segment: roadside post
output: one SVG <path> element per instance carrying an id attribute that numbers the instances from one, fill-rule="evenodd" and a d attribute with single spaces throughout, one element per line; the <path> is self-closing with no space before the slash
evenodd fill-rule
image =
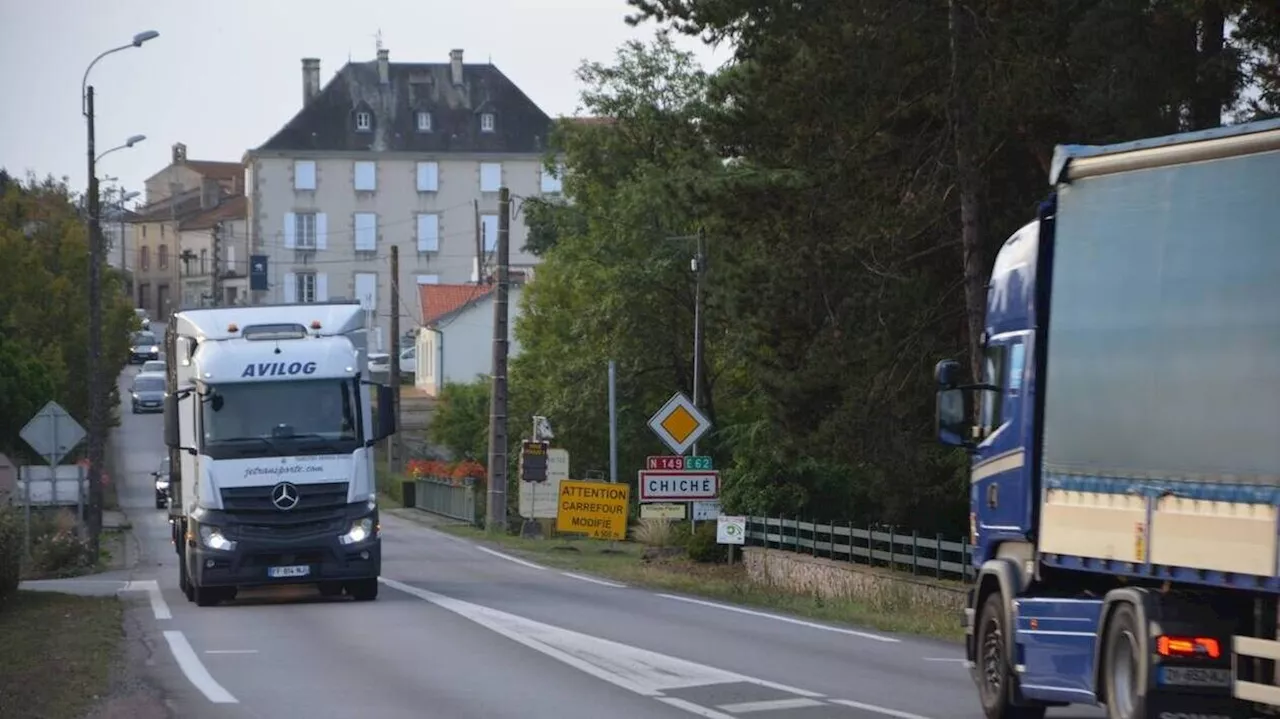
<path id="1" fill-rule="evenodd" d="M 719 514 L 720 477 L 709 456 L 685 455 L 712 427 L 711 422 L 685 394 L 677 392 L 648 420 L 648 427 L 674 454 L 647 457 L 645 469 L 639 472 L 638 491 L 642 517 L 683 519 L 686 513 L 685 506 L 690 505 L 691 532 L 696 530 L 697 522 L 715 519 Z"/>

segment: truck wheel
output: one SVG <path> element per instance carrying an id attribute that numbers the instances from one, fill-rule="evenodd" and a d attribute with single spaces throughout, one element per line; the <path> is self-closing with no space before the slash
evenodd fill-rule
<path id="1" fill-rule="evenodd" d="M 1015 706 L 1012 702 L 1014 677 L 1010 660 L 1006 655 L 1006 634 L 1004 601 L 1000 592 L 994 592 L 987 597 L 980 610 L 977 627 L 975 660 L 978 672 L 979 696 L 984 713 L 988 719 L 1044 719 L 1047 708 L 1043 706 Z"/>
<path id="2" fill-rule="evenodd" d="M 1107 627 L 1102 659 L 1107 715 L 1109 719 L 1138 719 L 1146 717 L 1146 691 L 1148 672 L 1148 661 L 1141 645 L 1137 612 L 1131 604 L 1123 603 L 1115 611 Z"/>
<path id="3" fill-rule="evenodd" d="M 379 586 L 376 578 L 372 578 L 362 580 L 352 581 L 347 584 L 347 593 L 356 601 L 373 601 L 378 597 Z"/>
<path id="4" fill-rule="evenodd" d="M 179 575 L 179 588 L 190 601 L 192 595 L 191 586 L 187 573 L 184 558 L 180 558 Z"/>
<path id="5" fill-rule="evenodd" d="M 193 584 L 194 600 L 197 606 L 204 607 L 213 606 L 219 603 L 222 599 L 222 595 L 218 588 L 212 587 L 202 587 Z"/>

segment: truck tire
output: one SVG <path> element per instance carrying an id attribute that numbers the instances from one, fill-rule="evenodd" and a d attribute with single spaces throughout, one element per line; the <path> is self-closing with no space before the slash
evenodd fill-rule
<path id="1" fill-rule="evenodd" d="M 1007 627 L 1004 601 L 1000 592 L 992 592 L 984 602 L 980 610 L 976 627 L 975 662 L 977 668 L 979 697 L 985 716 L 989 719 L 1043 719 L 1047 710 L 1045 706 L 1015 706 L 1012 700 L 1016 693 L 1013 683 L 1017 680 L 1013 673 L 1010 658 L 1006 656 Z"/>
<path id="2" fill-rule="evenodd" d="M 193 584 L 194 601 L 198 607 L 216 606 L 223 598 L 219 588 L 211 587 L 203 587 Z"/>
<path id="3" fill-rule="evenodd" d="M 1108 719 L 1145 719 L 1147 686 L 1149 667 L 1148 657 L 1140 637 L 1138 612 L 1130 603 L 1120 603 L 1112 615 L 1105 633 L 1104 651 L 1102 655 L 1102 671 Z"/>
<path id="4" fill-rule="evenodd" d="M 377 599 L 379 588 L 378 578 L 362 579 L 347 583 L 347 593 L 355 601 L 372 601 Z"/>

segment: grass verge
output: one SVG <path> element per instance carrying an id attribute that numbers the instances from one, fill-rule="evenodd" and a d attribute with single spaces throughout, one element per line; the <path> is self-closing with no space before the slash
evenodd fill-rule
<path id="1" fill-rule="evenodd" d="M 875 603 L 850 599 L 831 599 L 779 591 L 751 584 L 742 565 L 702 564 L 683 558 L 646 561 L 640 559 L 644 548 L 632 542 L 611 543 L 591 540 L 533 539 L 510 536 L 492 536 L 473 526 L 440 524 L 436 529 L 475 541 L 495 543 L 515 554 L 550 567 L 583 572 L 633 585 L 778 611 L 804 617 L 891 632 L 901 632 L 951 641 L 963 641 L 964 632 L 954 612 L 941 609 L 908 608 L 897 602 Z"/>
<path id="2" fill-rule="evenodd" d="M 116 597 L 84 597 L 52 593 L 19 591 L 0 601 L 0 679 L 0 715 L 9 719 L 77 719 L 85 715 L 97 699 L 105 695 L 109 689 L 111 664 L 117 656 L 122 635 L 122 606 Z"/>

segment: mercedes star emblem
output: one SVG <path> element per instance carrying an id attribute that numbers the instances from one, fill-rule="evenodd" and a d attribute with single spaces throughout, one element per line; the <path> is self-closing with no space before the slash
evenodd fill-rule
<path id="1" fill-rule="evenodd" d="M 287 482 L 281 482 L 275 486 L 272 490 L 271 496 L 272 502 L 276 508 L 282 511 L 287 511 L 296 507 L 299 500 L 299 495 L 297 487 L 291 483 Z"/>

